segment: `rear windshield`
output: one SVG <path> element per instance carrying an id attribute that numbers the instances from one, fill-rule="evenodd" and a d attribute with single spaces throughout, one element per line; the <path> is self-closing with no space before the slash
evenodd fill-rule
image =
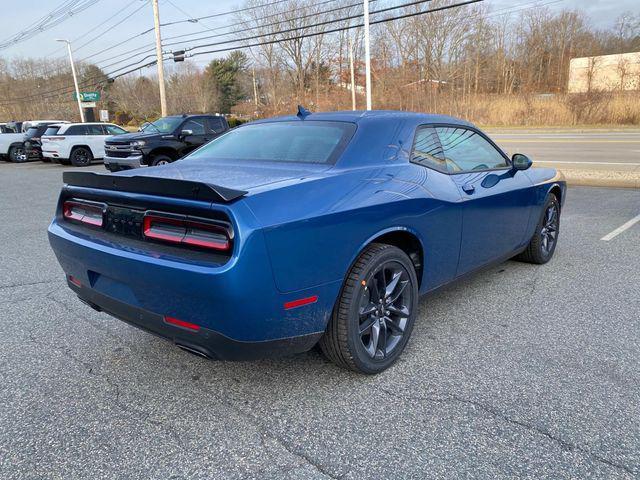
<path id="1" fill-rule="evenodd" d="M 231 160 L 252 160 L 282 162 L 295 162 L 325 164 L 334 163 L 351 138 L 356 128 L 355 124 L 340 122 L 310 121 L 295 121 L 291 122 L 277 122 L 246 125 L 233 130 L 207 144 L 189 156 L 189 158 L 205 158 L 213 161 L 218 160 L 226 161 Z"/>
<path id="2" fill-rule="evenodd" d="M 30 127 L 26 132 L 26 138 L 30 138 L 35 137 L 38 131 L 38 127 Z"/>
<path id="3" fill-rule="evenodd" d="M 59 126 L 54 126 L 56 127 L 48 127 L 44 133 L 43 136 L 47 136 L 56 135 L 60 128 Z"/>

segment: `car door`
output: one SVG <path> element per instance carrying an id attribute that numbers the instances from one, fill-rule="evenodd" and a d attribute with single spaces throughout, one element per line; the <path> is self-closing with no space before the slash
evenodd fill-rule
<path id="1" fill-rule="evenodd" d="M 102 129 L 102 125 L 96 124 L 89 124 L 85 125 L 86 131 L 84 140 L 90 149 L 94 158 L 104 158 L 104 130 Z"/>
<path id="2" fill-rule="evenodd" d="M 493 261 L 514 253 L 525 241 L 526 229 L 531 211 L 531 193 L 532 183 L 525 173 L 514 171 L 507 156 L 481 132 L 474 128 L 456 125 L 439 125 L 436 129 L 442 147 L 450 177 L 462 195 L 462 233 L 460 255 L 458 265 L 458 275 L 471 271 Z"/>
<path id="3" fill-rule="evenodd" d="M 181 152 L 182 156 L 194 150 L 207 142 L 207 129 L 206 122 L 204 117 L 198 117 L 188 120 L 181 126 L 181 134 L 184 145 Z M 190 134 L 185 134 L 185 131 L 190 131 Z"/>

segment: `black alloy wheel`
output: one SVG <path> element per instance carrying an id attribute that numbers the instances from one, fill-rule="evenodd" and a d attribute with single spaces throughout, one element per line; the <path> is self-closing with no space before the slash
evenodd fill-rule
<path id="1" fill-rule="evenodd" d="M 555 194 L 551 193 L 547 198 L 543 208 L 542 213 L 533 236 L 525 250 L 515 258 L 518 260 L 536 264 L 545 264 L 553 257 L 557 244 L 560 228 L 560 214 L 561 216 L 560 204 Z"/>
<path id="2" fill-rule="evenodd" d="M 401 341 L 411 314 L 411 310 L 413 301 L 411 289 L 406 288 L 410 281 L 408 273 L 400 263 L 391 261 L 380 266 L 364 285 L 360 295 L 359 324 L 359 331 L 360 339 L 368 355 L 373 359 L 383 359 L 391 354 Z"/>
<path id="3" fill-rule="evenodd" d="M 362 252 L 347 276 L 326 331 L 319 344 L 324 355 L 339 366 L 363 373 L 372 374 L 379 373 L 393 364 L 401 354 L 411 334 L 415 319 L 418 301 L 417 279 L 413 263 L 403 251 L 394 246 L 383 244 L 371 244 Z"/>
<path id="4" fill-rule="evenodd" d="M 26 149 L 22 146 L 12 146 L 9 151 L 9 156 L 11 161 L 17 163 L 22 163 L 27 161 L 27 156 Z"/>
<path id="5" fill-rule="evenodd" d="M 91 152 L 88 148 L 82 147 L 78 147 L 71 152 L 70 160 L 73 165 L 78 167 L 87 166 L 91 164 L 93 160 L 93 156 Z"/>

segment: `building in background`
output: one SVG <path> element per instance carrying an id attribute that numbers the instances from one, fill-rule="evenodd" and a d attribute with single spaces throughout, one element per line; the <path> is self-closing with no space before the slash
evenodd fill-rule
<path id="1" fill-rule="evenodd" d="M 568 84 L 568 93 L 582 93 L 596 91 L 621 91 L 640 90 L 640 52 L 588 57 L 571 59 Z"/>

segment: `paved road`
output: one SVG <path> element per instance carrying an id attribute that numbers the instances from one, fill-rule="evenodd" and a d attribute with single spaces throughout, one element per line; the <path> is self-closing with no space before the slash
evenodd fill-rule
<path id="1" fill-rule="evenodd" d="M 498 131 L 490 135 L 501 147 L 511 154 L 516 153 L 524 153 L 528 155 L 539 164 L 554 166 L 567 169 L 578 169 L 632 172 L 640 173 L 640 131 L 622 132 L 546 133 L 516 132 L 502 133 Z"/>
<path id="2" fill-rule="evenodd" d="M 387 478 L 637 478 L 640 474 L 640 223 L 605 242 L 601 238 L 640 213 L 640 190 L 572 188 L 564 211 L 561 239 L 554 260 L 546 266 L 507 262 L 422 300 L 414 334 L 399 364 L 379 376 L 367 377 L 340 370 L 314 352 L 284 359 L 247 363 L 213 362 L 194 357 L 157 338 L 83 306 L 64 285 L 62 272 L 47 244 L 45 230 L 54 209 L 62 168 L 58 166 L 0 164 L 0 242 L 2 249 L 0 288 L 0 477 L 4 479 L 69 478 L 318 478 L 372 479 Z"/>

